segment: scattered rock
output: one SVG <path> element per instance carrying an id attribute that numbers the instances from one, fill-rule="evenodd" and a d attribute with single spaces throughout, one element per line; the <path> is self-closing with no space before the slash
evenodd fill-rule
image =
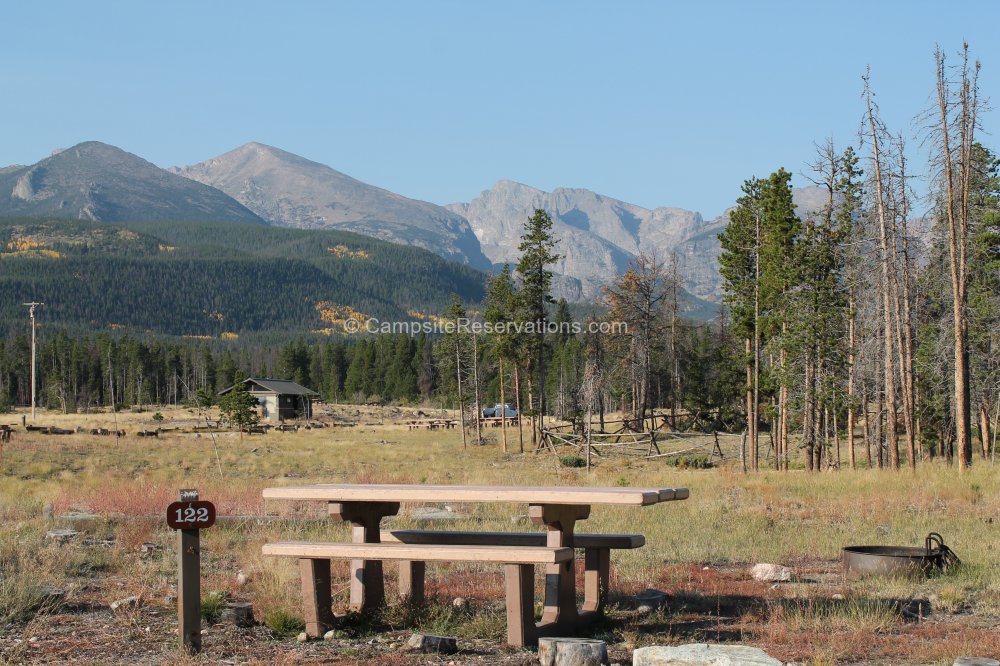
<path id="1" fill-rule="evenodd" d="M 751 575 L 754 580 L 765 582 L 786 582 L 792 580 L 792 569 L 781 565 L 766 563 L 758 563 L 751 569 Z"/>
<path id="2" fill-rule="evenodd" d="M 236 582 L 238 586 L 244 586 L 250 581 L 249 576 L 242 570 L 237 573 Z"/>
<path id="3" fill-rule="evenodd" d="M 221 620 L 239 627 L 250 627 L 254 625 L 253 607 L 251 603 L 245 602 L 229 602 L 224 605 L 221 615 Z"/>
<path id="4" fill-rule="evenodd" d="M 953 666 L 1000 666 L 1000 661 L 991 658 L 981 657 L 963 657 L 954 659 Z"/>
<path id="5" fill-rule="evenodd" d="M 58 543 L 65 543 L 75 538 L 79 535 L 79 531 L 63 528 L 58 529 L 54 529 L 47 532 L 45 538 L 48 540 L 52 540 Z"/>
<path id="6" fill-rule="evenodd" d="M 639 615 L 646 615 L 650 614 L 655 610 L 651 605 L 644 604 L 637 607 L 636 610 Z"/>
<path id="7" fill-rule="evenodd" d="M 53 587 L 43 587 L 43 599 L 42 606 L 49 608 L 54 608 L 60 606 L 65 601 L 66 595 L 66 591 Z"/>
<path id="8" fill-rule="evenodd" d="M 149 556 L 154 554 L 162 550 L 162 547 L 157 544 L 148 542 L 140 545 L 139 550 L 140 554 L 144 556 Z"/>
<path id="9" fill-rule="evenodd" d="M 458 520 L 466 517 L 465 514 L 449 511 L 449 510 L 430 507 L 419 507 L 414 509 L 410 512 L 410 516 L 415 520 L 432 521 L 449 521 Z"/>
<path id="10" fill-rule="evenodd" d="M 323 636 L 323 640 L 326 641 L 334 640 L 337 638 L 337 634 L 336 630 L 328 630 Z"/>
<path id="11" fill-rule="evenodd" d="M 831 596 L 832 599 L 837 600 L 844 600 L 845 598 L 846 597 L 842 594 L 836 593 Z"/>
<path id="12" fill-rule="evenodd" d="M 87 524 L 98 523 L 102 521 L 102 517 L 100 515 L 92 513 L 80 511 L 71 511 L 58 516 L 59 520 L 69 522 L 75 524 Z"/>
<path id="13" fill-rule="evenodd" d="M 137 609 L 141 604 L 140 598 L 136 596 L 130 596 L 125 598 L 114 601 L 110 605 L 111 610 L 116 612 L 120 610 L 124 611 Z"/>
<path id="14" fill-rule="evenodd" d="M 297 639 L 298 642 L 304 642 L 308 641 L 308 636 L 306 632 L 302 632 L 298 634 Z"/>
<path id="15" fill-rule="evenodd" d="M 673 647 L 657 646 L 637 648 L 633 653 L 633 666 L 784 666 L 782 662 L 768 655 L 764 651 L 750 646 L 709 644 L 687 644 Z"/>
<path id="16" fill-rule="evenodd" d="M 541 666 L 600 666 L 609 664 L 606 642 L 600 640 L 581 638 L 539 637 L 538 656 Z"/>
<path id="17" fill-rule="evenodd" d="M 457 639 L 453 637 L 447 637 L 419 634 L 413 634 L 407 642 L 407 647 L 411 650 L 419 651 L 425 653 L 452 654 L 458 651 L 457 643 Z"/>
<path id="18" fill-rule="evenodd" d="M 463 610 L 467 609 L 469 607 L 469 603 L 467 599 L 463 597 L 455 597 L 452 602 L 453 607 Z"/>
<path id="19" fill-rule="evenodd" d="M 647 589 L 635 596 L 635 601 L 640 606 L 648 606 L 652 610 L 659 609 L 667 604 L 669 597 L 665 592 L 647 587 Z"/>

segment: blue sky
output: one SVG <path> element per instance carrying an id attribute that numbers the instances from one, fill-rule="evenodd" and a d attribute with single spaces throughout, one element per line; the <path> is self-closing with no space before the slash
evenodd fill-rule
<path id="1" fill-rule="evenodd" d="M 869 63 L 884 118 L 896 130 L 915 135 L 913 117 L 926 106 L 933 88 L 932 52 L 936 42 L 951 53 L 966 39 L 983 63 L 982 92 L 994 98 L 1000 76 L 1000 3 L 879 2 L 588 2 L 584 1 L 262 2 L 39 2 L 7 3 L 0 21 L 0 79 L 2 83 L 0 163 L 33 163 L 54 149 L 93 139 L 112 143 L 163 166 L 198 162 L 253 140 L 275 145 L 402 194 L 439 203 L 468 200 L 504 177 L 542 188 L 583 187 L 645 206 L 670 205 L 716 215 L 733 201 L 743 180 L 784 166 L 798 174 L 812 157 L 813 143 L 831 135 L 840 147 L 856 140 L 861 113 L 861 76 Z M 983 118 L 988 130 L 998 117 L 993 112 Z M 995 136 L 983 136 L 986 144 L 1000 147 Z"/>

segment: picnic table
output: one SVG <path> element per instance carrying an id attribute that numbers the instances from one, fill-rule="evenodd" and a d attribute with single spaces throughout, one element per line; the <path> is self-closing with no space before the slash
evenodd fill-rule
<path id="1" fill-rule="evenodd" d="M 505 417 L 481 417 L 480 420 L 483 425 L 498 428 L 504 425 L 516 426 L 519 422 L 519 416 L 507 416 Z"/>
<path id="2" fill-rule="evenodd" d="M 443 419 L 413 420 L 407 421 L 408 429 L 421 428 L 436 429 L 441 428 L 450 429 L 459 425 L 459 421 L 454 419 Z"/>
<path id="3" fill-rule="evenodd" d="M 576 523 L 589 517 L 592 505 L 648 506 L 689 497 L 687 488 L 530 487 L 385 484 L 318 484 L 267 488 L 263 492 L 264 500 L 317 501 L 328 503 L 329 516 L 352 523 L 352 544 L 286 542 L 264 545 L 264 554 L 299 557 L 308 634 L 318 635 L 331 625 L 329 558 L 351 559 L 351 608 L 364 613 L 385 602 L 382 560 L 400 560 L 400 592 L 422 591 L 424 561 L 463 561 L 500 562 L 505 565 L 508 627 L 508 643 L 518 646 L 536 642 L 538 637 L 569 631 L 601 615 L 609 577 L 609 549 L 644 546 L 643 535 L 576 535 Z M 545 526 L 546 533 L 529 534 L 481 532 L 417 531 L 381 532 L 381 519 L 397 514 L 402 503 L 527 503 L 530 522 Z M 536 563 L 546 565 L 544 610 L 539 624 L 533 622 L 533 567 Z M 575 548 L 585 548 L 584 605 L 582 611 L 576 607 Z"/>

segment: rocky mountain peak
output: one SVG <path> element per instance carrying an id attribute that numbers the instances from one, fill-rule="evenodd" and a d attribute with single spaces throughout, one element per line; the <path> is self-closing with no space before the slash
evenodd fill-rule
<path id="1" fill-rule="evenodd" d="M 432 203 L 412 199 L 362 182 L 328 166 L 265 144 L 250 142 L 219 156 L 194 165 L 171 169 L 174 173 L 222 190 L 272 224 L 300 228 L 340 228 L 394 242 L 420 246 L 444 257 L 484 269 L 490 267 L 469 224 L 463 217 Z"/>

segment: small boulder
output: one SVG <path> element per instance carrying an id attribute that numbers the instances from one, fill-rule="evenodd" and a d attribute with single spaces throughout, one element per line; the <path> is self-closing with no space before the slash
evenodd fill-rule
<path id="1" fill-rule="evenodd" d="M 63 528 L 48 530 L 45 538 L 60 544 L 65 543 L 79 536 L 79 532 L 75 530 Z"/>
<path id="2" fill-rule="evenodd" d="M 125 598 L 114 601 L 110 605 L 111 611 L 125 611 L 137 609 L 141 604 L 140 598 L 136 596 L 130 596 Z"/>
<path id="3" fill-rule="evenodd" d="M 337 631 L 332 629 L 328 631 L 323 635 L 323 640 L 326 641 L 335 640 L 337 637 Z"/>
<path id="4" fill-rule="evenodd" d="M 648 588 L 635 597 L 635 601 L 639 607 L 646 606 L 653 610 L 659 609 L 667 604 L 669 597 L 665 592 L 651 588 Z"/>
<path id="5" fill-rule="evenodd" d="M 765 582 L 784 582 L 791 581 L 793 576 L 793 571 L 788 567 L 776 564 L 764 563 L 758 563 L 751 569 L 751 575 L 754 580 Z"/>
<path id="6" fill-rule="evenodd" d="M 302 632 L 298 634 L 296 638 L 298 642 L 306 642 L 310 639 L 309 638 L 308 634 L 306 632 Z"/>
<path id="7" fill-rule="evenodd" d="M 162 550 L 162 547 L 157 544 L 148 542 L 140 544 L 139 551 L 142 556 L 150 556 Z"/>
<path id="8" fill-rule="evenodd" d="M 453 607 L 460 610 L 467 610 L 469 606 L 469 600 L 463 597 L 455 597 L 452 602 Z"/>
<path id="9" fill-rule="evenodd" d="M 237 573 L 236 580 L 236 584 L 241 587 L 246 585 L 250 580 L 249 576 L 242 570 Z"/>
<path id="10" fill-rule="evenodd" d="M 655 646 L 639 648 L 633 652 L 633 666 L 783 666 L 783 662 L 768 655 L 762 650 L 750 646 L 709 644 L 687 644 L 679 646 Z"/>
<path id="11" fill-rule="evenodd" d="M 600 640 L 581 638 L 544 637 L 539 639 L 538 656 L 541 666 L 603 666 L 609 663 L 606 643 Z"/>
<path id="12" fill-rule="evenodd" d="M 408 649 L 425 653 L 448 654 L 452 654 L 458 651 L 457 643 L 457 639 L 453 637 L 447 637 L 419 634 L 413 634 L 407 642 Z"/>

